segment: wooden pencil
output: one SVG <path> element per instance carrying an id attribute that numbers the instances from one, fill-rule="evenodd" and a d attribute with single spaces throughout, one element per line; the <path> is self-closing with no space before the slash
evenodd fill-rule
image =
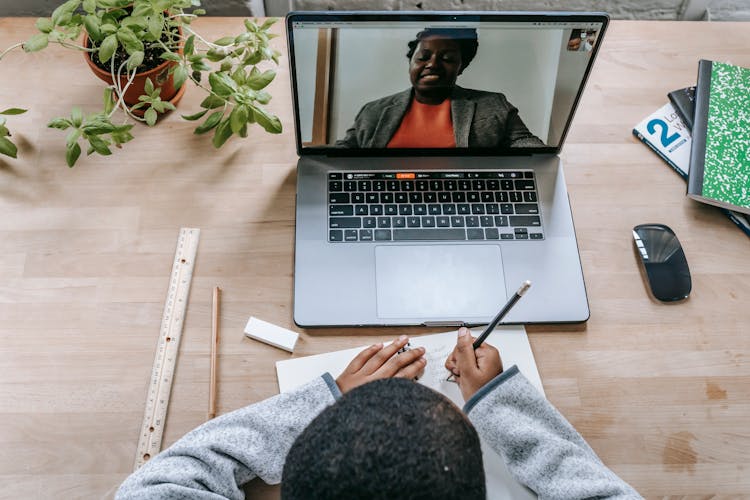
<path id="1" fill-rule="evenodd" d="M 209 402 L 208 419 L 210 420 L 216 416 L 216 380 L 217 356 L 219 337 L 218 333 L 219 325 L 219 311 L 220 289 L 218 286 L 213 288 L 212 315 L 212 332 L 210 358 L 210 374 L 209 397 Z"/>

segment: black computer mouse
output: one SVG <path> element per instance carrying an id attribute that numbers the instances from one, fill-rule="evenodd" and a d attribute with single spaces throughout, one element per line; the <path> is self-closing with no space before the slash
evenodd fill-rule
<path id="1" fill-rule="evenodd" d="M 685 255 L 680 243 L 672 229 L 662 224 L 642 224 L 633 228 L 633 236 L 637 251 L 646 273 L 651 292 L 656 299 L 666 302 L 671 302 L 685 299 L 689 296 L 692 286 L 690 273 Z"/>

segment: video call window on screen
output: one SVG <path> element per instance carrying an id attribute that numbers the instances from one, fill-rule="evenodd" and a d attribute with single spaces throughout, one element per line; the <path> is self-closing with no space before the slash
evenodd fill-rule
<path id="1" fill-rule="evenodd" d="M 389 22 L 374 21 L 354 23 L 318 22 L 294 23 L 293 32 L 297 97 L 300 115 L 300 131 L 303 147 L 371 149 L 426 148 L 475 148 L 499 150 L 554 147 L 559 145 L 584 78 L 601 25 L 597 23 L 518 23 L 486 22 L 453 24 L 449 23 Z"/>

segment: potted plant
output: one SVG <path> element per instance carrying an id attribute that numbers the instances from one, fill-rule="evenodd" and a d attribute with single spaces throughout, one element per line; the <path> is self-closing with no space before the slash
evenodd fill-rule
<path id="1" fill-rule="evenodd" d="M 270 48 L 269 41 L 276 36 L 268 31 L 275 20 L 269 20 L 261 24 L 244 20 L 245 32 L 209 41 L 192 29 L 191 22 L 204 12 L 197 0 L 69 0 L 56 8 L 50 18 L 39 18 L 35 23 L 39 32 L 28 40 L 10 47 L 0 54 L 0 60 L 9 51 L 19 47 L 28 52 L 40 51 L 52 43 L 80 51 L 93 72 L 108 84 L 104 91 L 102 110 L 88 115 L 75 106 L 68 117 L 57 117 L 48 122 L 49 127 L 68 131 L 66 141 L 66 162 L 72 168 L 82 152 L 81 145 L 87 148 L 87 154 L 111 155 L 111 146 L 119 147 L 132 139 L 132 121 L 141 121 L 150 126 L 155 125 L 160 114 L 174 109 L 189 79 L 208 94 L 200 105 L 202 110 L 182 118 L 193 121 L 204 119 L 195 129 L 196 135 L 213 131 L 213 146 L 220 147 L 234 134 L 246 138 L 250 124 L 256 123 L 269 133 L 281 133 L 280 119 L 263 108 L 272 98 L 265 88 L 275 77 L 275 70 L 259 68 L 266 60 L 278 65 L 279 52 Z M 9 133 L 4 118 L 0 116 L 0 153 L 15 157 L 16 148 L 8 138 Z M 118 108 L 126 114 L 123 122 L 115 123 Z M 24 110 L 13 108 L 1 112 L 5 114 L 21 114 Z"/>

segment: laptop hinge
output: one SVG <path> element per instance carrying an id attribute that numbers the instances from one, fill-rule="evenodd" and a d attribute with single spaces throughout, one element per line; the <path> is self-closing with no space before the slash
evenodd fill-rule
<path id="1" fill-rule="evenodd" d="M 423 323 L 423 326 L 430 327 L 460 327 L 466 324 L 462 321 L 428 321 Z"/>

